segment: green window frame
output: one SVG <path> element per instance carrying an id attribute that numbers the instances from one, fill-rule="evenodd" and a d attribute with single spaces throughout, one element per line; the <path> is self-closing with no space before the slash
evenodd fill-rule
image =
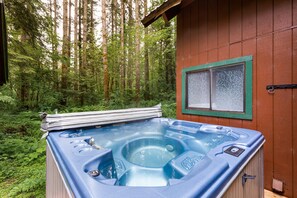
<path id="1" fill-rule="evenodd" d="M 239 119 L 252 120 L 252 64 L 253 56 L 244 56 L 238 58 L 230 59 L 212 63 L 195 66 L 183 69 L 182 72 L 182 114 L 188 114 L 206 116 L 221 117 Z M 219 107 L 219 103 L 223 104 L 228 102 L 228 96 L 225 101 L 216 98 L 218 98 L 219 93 L 224 93 L 220 88 L 220 86 L 225 86 L 230 91 L 230 87 L 238 86 L 239 83 L 242 89 L 237 87 L 235 89 L 239 90 L 240 97 L 229 97 L 229 103 L 232 103 L 234 99 L 239 105 L 235 107 Z M 233 76 L 238 76 L 242 75 L 238 83 L 235 84 L 235 80 L 223 81 L 226 85 L 219 85 L 219 73 L 225 73 L 221 75 L 227 75 L 228 71 L 233 71 Z M 197 106 L 193 105 L 193 101 L 198 99 L 200 102 Z M 204 82 L 196 85 L 197 79 Z M 193 91 L 188 91 L 189 87 L 193 89 Z M 197 88 L 195 91 L 192 87 Z M 229 94 L 225 90 L 225 94 Z M 200 94 L 196 98 L 195 95 Z M 216 100 L 220 102 L 215 103 Z"/>

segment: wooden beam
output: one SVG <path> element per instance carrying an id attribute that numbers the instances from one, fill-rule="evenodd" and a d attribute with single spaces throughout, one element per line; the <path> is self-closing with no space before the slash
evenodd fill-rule
<path id="1" fill-rule="evenodd" d="M 141 21 L 144 26 L 146 27 L 148 26 L 156 20 L 161 16 L 167 11 L 179 5 L 180 5 L 183 0 L 169 0 L 167 1 L 153 11 L 148 15 Z M 167 19 L 167 16 L 166 17 Z"/>
<path id="2" fill-rule="evenodd" d="M 166 23 L 170 22 L 169 21 L 167 16 L 166 13 L 163 13 L 162 15 L 163 19 L 165 22 Z"/>

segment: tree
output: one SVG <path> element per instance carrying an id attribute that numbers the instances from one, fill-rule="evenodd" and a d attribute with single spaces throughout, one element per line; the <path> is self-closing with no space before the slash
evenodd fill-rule
<path id="1" fill-rule="evenodd" d="M 140 59 L 140 29 L 140 16 L 139 9 L 140 5 L 139 4 L 139 0 L 136 0 L 135 3 L 135 38 L 136 48 L 135 52 L 136 56 L 135 65 L 136 83 L 136 102 L 138 103 L 140 99 Z"/>
<path id="2" fill-rule="evenodd" d="M 133 37 L 132 32 L 134 23 L 133 22 L 133 7 L 132 0 L 128 0 L 128 16 L 129 14 L 128 21 L 129 32 L 128 39 L 128 48 L 127 46 L 128 52 L 128 56 L 127 73 L 127 87 L 130 92 L 132 92 L 133 78 L 133 54 L 134 56 L 133 49 L 134 49 L 133 44 Z"/>
<path id="3" fill-rule="evenodd" d="M 125 1 L 123 0 L 121 0 L 121 15 L 120 13 L 121 21 L 120 25 L 121 23 L 120 41 L 121 53 L 120 70 L 120 79 L 121 93 L 123 94 L 125 90 L 125 35 L 124 37 L 125 31 Z"/>
<path id="4" fill-rule="evenodd" d="M 78 9 L 79 5 L 78 4 L 78 0 L 75 0 L 74 3 L 74 42 L 73 40 L 74 45 L 73 49 L 74 53 L 74 70 L 77 75 L 78 71 Z"/>
<path id="5" fill-rule="evenodd" d="M 78 61 L 78 14 L 79 4 L 78 0 L 75 0 L 74 3 L 74 36 L 73 45 L 74 59 L 73 63 L 74 67 L 74 75 L 77 76 L 78 76 L 79 72 Z M 79 91 L 78 86 L 78 81 L 75 81 L 74 84 L 74 89 L 75 91 Z"/>
<path id="6" fill-rule="evenodd" d="M 101 16 L 102 24 L 102 44 L 103 56 L 102 58 L 103 62 L 104 78 L 104 98 L 107 102 L 109 99 L 109 73 L 108 69 L 107 44 L 107 34 L 106 17 L 106 0 L 102 0 L 102 6 L 101 4 L 102 14 L 102 18 Z"/>
<path id="7" fill-rule="evenodd" d="M 52 43 L 52 48 L 53 64 L 54 82 L 54 88 L 57 92 L 59 88 L 59 84 L 58 70 L 58 55 L 59 57 L 58 48 L 58 42 L 57 27 L 58 21 L 57 4 L 57 0 L 54 0 L 53 3 L 53 8 L 54 6 L 53 13 L 54 11 L 53 17 L 51 17 L 53 21 L 53 26 Z"/>
<path id="8" fill-rule="evenodd" d="M 150 93 L 149 84 L 149 54 L 147 40 L 144 41 L 144 73 L 144 99 L 148 100 L 149 98 L 149 91 Z M 144 0 L 144 15 L 146 16 L 148 14 L 147 5 L 147 0 Z M 148 37 L 148 28 L 145 28 L 145 40 Z"/>
<path id="9" fill-rule="evenodd" d="M 175 89 L 174 38 L 175 33 L 173 23 L 166 24 L 161 20 L 156 21 L 150 28 L 144 29 L 140 24 L 140 16 L 147 14 L 148 1 L 116 0 L 103 1 L 101 5 L 102 11 L 102 18 L 97 18 L 95 13 L 99 6 L 92 0 L 64 0 L 60 10 L 58 0 L 51 0 L 44 4 L 42 0 L 30 0 L 23 2 L 16 0 L 7 1 L 10 67 L 12 72 L 10 86 L 11 93 L 16 93 L 16 101 L 24 107 L 29 108 L 38 108 L 42 106 L 49 108 L 59 108 L 70 105 L 77 106 L 96 104 L 104 99 L 115 104 L 128 104 L 132 101 L 163 99 L 173 95 Z M 62 28 L 61 43 L 59 39 L 58 25 L 62 21 Z M 151 1 L 152 6 L 159 6 L 158 1 Z M 73 31 L 73 45 L 71 45 L 71 31 Z M 103 35 L 97 35 L 99 29 Z M 74 8 L 70 9 L 73 2 Z M 73 52 L 73 63 L 71 60 Z M 72 17 L 74 27 L 72 27 Z"/>
<path id="10" fill-rule="evenodd" d="M 63 96 L 62 95 L 61 105 L 66 105 L 67 103 L 67 97 L 66 93 L 67 89 L 68 67 L 69 62 L 68 62 L 70 57 L 69 56 L 69 39 L 68 35 L 69 33 L 69 29 L 68 25 L 70 25 L 68 19 L 68 0 L 63 0 L 63 37 L 62 56 L 62 72 L 61 85 L 61 89 Z"/>

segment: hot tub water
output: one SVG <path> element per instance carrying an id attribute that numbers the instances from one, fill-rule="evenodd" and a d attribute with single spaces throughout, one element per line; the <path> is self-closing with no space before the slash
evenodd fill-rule
<path id="1" fill-rule="evenodd" d="M 119 125 L 108 126 L 95 129 L 83 130 L 77 130 L 77 134 L 74 133 L 70 134 L 74 137 L 81 136 L 93 137 L 97 146 L 108 148 L 112 150 L 113 159 L 109 160 L 104 163 L 100 163 L 99 170 L 106 180 L 111 179 L 117 179 L 115 183 L 110 182 L 112 185 L 127 186 L 165 186 L 170 185 L 170 179 L 179 179 L 185 175 L 197 164 L 201 161 L 209 150 L 227 141 L 233 141 L 238 138 L 230 133 L 217 132 L 215 133 L 211 132 L 209 128 L 204 128 L 202 132 L 200 129 L 201 125 L 194 123 L 180 125 L 180 121 L 177 123 L 169 124 L 166 118 L 166 121 L 150 122 L 152 121 L 137 122 Z M 65 134 L 61 134 L 63 137 Z M 177 168 L 179 166 L 182 168 Z"/>

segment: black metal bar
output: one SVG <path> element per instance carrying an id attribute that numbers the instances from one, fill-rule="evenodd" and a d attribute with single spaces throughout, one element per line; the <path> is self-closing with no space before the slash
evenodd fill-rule
<path id="1" fill-rule="evenodd" d="M 8 58 L 7 53 L 8 55 L 7 48 L 7 37 L 6 24 L 4 8 L 4 0 L 0 0 L 0 86 L 7 82 L 8 78 Z"/>
<path id="2" fill-rule="evenodd" d="M 281 89 L 293 89 L 297 88 L 297 84 L 284 84 L 282 85 L 268 85 L 266 86 L 266 90 L 270 90 Z"/>

